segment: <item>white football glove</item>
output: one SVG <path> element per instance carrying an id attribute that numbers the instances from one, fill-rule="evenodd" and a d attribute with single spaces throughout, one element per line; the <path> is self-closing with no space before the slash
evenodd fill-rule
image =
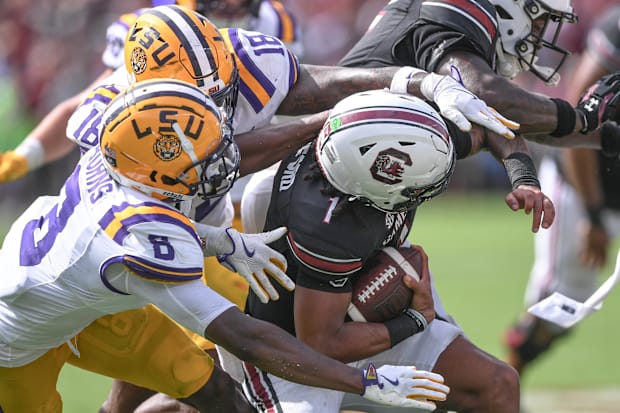
<path id="1" fill-rule="evenodd" d="M 219 262 L 231 271 L 238 273 L 246 279 L 254 292 L 263 303 L 279 299 L 279 294 L 272 284 L 268 276 L 272 277 L 286 289 L 292 291 L 296 284 L 286 275 L 287 261 L 283 255 L 266 245 L 282 237 L 288 231 L 284 226 L 268 232 L 253 234 L 241 233 L 232 228 L 220 228 L 197 224 L 198 234 L 205 239 L 203 250 L 205 256 L 216 256 Z"/>
<path id="2" fill-rule="evenodd" d="M 453 66 L 453 76 L 444 76 L 434 73 L 429 73 L 421 82 L 421 91 L 426 98 L 436 103 L 442 115 L 454 123 L 463 131 L 467 132 L 471 130 L 471 121 L 484 127 L 509 139 L 513 139 L 515 135 L 510 129 L 517 130 L 521 125 L 504 117 L 467 89 L 459 82 L 460 74 L 457 68 Z"/>
<path id="3" fill-rule="evenodd" d="M 378 403 L 396 406 L 416 408 L 431 411 L 436 409 L 435 401 L 445 401 L 450 388 L 443 384 L 443 377 L 438 374 L 417 369 L 412 366 L 400 366 L 386 365 L 376 368 L 371 362 L 367 370 L 363 370 L 363 380 L 365 387 L 363 397 Z"/>

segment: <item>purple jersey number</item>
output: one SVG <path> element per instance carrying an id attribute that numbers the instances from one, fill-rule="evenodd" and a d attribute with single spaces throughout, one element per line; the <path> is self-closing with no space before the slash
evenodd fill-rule
<path id="1" fill-rule="evenodd" d="M 20 246 L 20 266 L 33 266 L 39 264 L 52 248 L 59 233 L 64 230 L 70 217 L 81 200 L 78 184 L 78 176 L 80 167 L 77 167 L 73 174 L 68 178 L 65 184 L 64 189 L 66 196 L 61 204 L 57 204 L 45 215 L 30 221 L 25 225 Z M 47 233 L 42 236 L 37 236 L 38 240 L 35 240 L 35 234 L 41 231 L 43 227 L 47 227 Z"/>

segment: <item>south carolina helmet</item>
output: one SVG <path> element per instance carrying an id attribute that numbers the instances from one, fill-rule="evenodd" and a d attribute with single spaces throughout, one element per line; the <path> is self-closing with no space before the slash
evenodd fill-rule
<path id="1" fill-rule="evenodd" d="M 227 48 L 222 37 L 215 26 L 204 16 L 185 7 L 174 5 L 164 5 L 149 9 L 140 15 L 129 30 L 124 47 L 124 58 L 127 71 L 136 81 L 158 78 L 177 79 L 194 84 L 211 96 L 218 106 L 222 107 L 229 121 L 232 120 L 238 92 L 238 81 L 239 77 L 234 56 Z"/>
<path id="2" fill-rule="evenodd" d="M 316 142 L 316 155 L 319 166 L 329 183 L 339 191 L 356 199 L 362 200 L 379 209 L 386 211 L 407 211 L 444 191 L 453 172 L 455 161 L 455 151 L 445 123 L 439 114 L 429 105 L 420 99 L 409 95 L 393 93 L 387 90 L 376 90 L 353 94 L 337 103 L 331 112 Z"/>
<path id="3" fill-rule="evenodd" d="M 229 190 L 237 176 L 239 164 L 239 152 L 220 111 L 211 98 L 194 85 L 176 80 L 153 79 L 134 83 L 111 101 L 102 116 L 103 129 L 100 140 L 100 147 L 107 172 L 119 183 L 165 201 L 183 201 L 191 199 L 198 194 L 205 198 L 223 195 Z"/>
<path id="4" fill-rule="evenodd" d="M 498 57 L 497 62 L 497 72 L 508 78 L 512 78 L 522 71 L 529 71 L 551 86 L 559 81 L 558 71 L 570 52 L 557 44 L 563 23 L 577 23 L 577 17 L 571 5 L 571 0 L 490 0 L 495 7 L 498 22 L 499 38 L 496 49 Z M 539 52 L 546 48 L 555 60 L 550 67 L 537 64 Z"/>

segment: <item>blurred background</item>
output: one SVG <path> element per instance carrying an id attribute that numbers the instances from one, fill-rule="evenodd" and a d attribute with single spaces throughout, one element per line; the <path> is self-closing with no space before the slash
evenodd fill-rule
<path id="1" fill-rule="evenodd" d="M 521 305 L 521 296 L 532 260 L 531 217 L 509 212 L 501 200 L 510 188 L 503 168 L 488 154 L 480 154 L 459 163 L 449 191 L 429 208 L 422 207 L 412 241 L 424 245 L 432 261 L 444 299 L 472 339 L 494 355 L 502 356 L 499 335 Z M 0 49 L 0 152 L 15 148 L 44 115 L 58 103 L 82 90 L 102 72 L 101 54 L 105 46 L 105 30 L 119 15 L 152 4 L 143 0 L 0 0 Z M 620 310 L 620 299 L 606 301 L 606 312 L 602 312 L 548 358 L 527 378 L 526 387 L 558 387 L 575 389 L 583 386 L 613 388 L 613 407 L 592 408 L 591 404 L 581 405 L 580 400 L 606 397 L 590 393 L 571 399 L 570 404 L 591 413 L 618 411 L 620 384 L 620 363 L 613 358 L 605 359 L 604 354 L 613 354 L 620 330 L 613 328 Z M 281 0 L 293 13 L 301 27 L 304 46 L 303 63 L 326 65 L 336 64 L 360 37 L 387 0 Z M 40 169 L 13 183 L 0 185 L 0 240 L 8 224 L 38 195 L 56 193 L 78 159 L 77 149 L 66 158 Z M 60 385 L 68 412 L 94 411 L 108 390 L 108 378 L 96 378 L 68 369 Z M 588 28 L 606 6 L 620 2 L 615 0 L 572 0 L 579 17 L 579 23 L 564 28 L 560 45 L 575 52 L 564 65 L 563 71 L 567 73 L 583 49 Z M 548 88 L 532 76 L 525 74 L 515 80 L 526 88 L 557 97 L 563 97 L 568 87 L 564 82 L 555 88 Z M 536 160 L 550 149 L 532 144 L 531 148 Z M 96 390 L 92 395 L 82 387 L 77 393 L 74 386 L 82 384 L 86 387 L 85 376 Z M 540 412 L 565 412 L 550 407 L 536 410 Z M 593 362 L 592 347 L 601 360 Z M 564 394 L 558 400 L 568 400 Z M 542 403 L 538 399 L 528 404 Z"/>

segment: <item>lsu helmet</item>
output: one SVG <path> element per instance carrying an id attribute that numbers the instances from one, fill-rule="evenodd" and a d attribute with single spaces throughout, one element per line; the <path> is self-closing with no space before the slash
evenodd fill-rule
<path id="1" fill-rule="evenodd" d="M 574 23 L 578 21 L 571 5 L 571 0 L 490 0 L 496 9 L 498 21 L 499 39 L 497 46 L 497 70 L 500 75 L 510 78 L 514 77 L 521 71 L 530 71 L 546 83 L 554 86 L 560 80 L 557 72 L 570 52 L 557 45 L 563 23 Z M 542 66 L 537 64 L 539 52 L 544 49 L 551 51 L 552 66 Z"/>
<path id="2" fill-rule="evenodd" d="M 316 155 L 319 166 L 330 184 L 340 191 L 384 211 L 404 211 L 412 209 L 444 191 L 453 172 L 455 161 L 455 151 L 446 125 L 440 116 L 430 105 L 415 97 L 383 90 L 376 90 L 354 94 L 340 101 L 332 110 L 316 142 Z"/>
<path id="3" fill-rule="evenodd" d="M 238 72 L 234 56 L 227 48 L 218 30 L 207 18 L 187 8 L 174 5 L 164 5 L 149 9 L 138 17 L 130 29 L 124 47 L 125 65 L 128 72 L 136 81 L 158 78 L 177 79 L 194 84 L 208 94 L 224 111 L 228 121 L 232 121 L 238 92 Z"/>
<path id="4" fill-rule="evenodd" d="M 232 140 L 231 131 L 223 121 L 221 111 L 210 98 L 194 85 L 176 80 L 153 79 L 134 83 L 110 102 L 102 117 L 103 127 L 100 144 L 106 170 L 119 183 L 165 201 L 183 201 L 191 199 L 197 194 L 203 197 L 221 196 L 229 190 L 237 176 L 240 158 L 237 146 Z"/>

